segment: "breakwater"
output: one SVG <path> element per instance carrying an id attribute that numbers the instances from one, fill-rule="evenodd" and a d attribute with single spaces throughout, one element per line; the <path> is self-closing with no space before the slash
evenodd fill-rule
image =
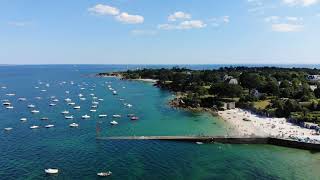
<path id="1" fill-rule="evenodd" d="M 195 142 L 212 143 L 235 144 L 266 144 L 286 147 L 293 148 L 308 150 L 316 151 L 320 151 L 320 144 L 309 143 L 290 140 L 285 139 L 281 139 L 269 137 L 236 137 L 216 136 L 119 136 L 115 137 L 97 137 L 97 140 L 163 140 L 172 141 Z"/>

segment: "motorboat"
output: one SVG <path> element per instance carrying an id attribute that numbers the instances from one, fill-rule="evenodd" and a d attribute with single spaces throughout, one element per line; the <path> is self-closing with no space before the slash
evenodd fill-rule
<path id="1" fill-rule="evenodd" d="M 46 125 L 45 128 L 51 128 L 55 126 L 51 124 L 50 124 L 48 125 Z"/>
<path id="2" fill-rule="evenodd" d="M 54 102 L 58 102 L 60 100 L 56 99 L 51 100 Z"/>
<path id="3" fill-rule="evenodd" d="M 31 113 L 36 114 L 34 113 L 39 113 L 41 111 L 37 110 L 32 110 Z"/>
<path id="4" fill-rule="evenodd" d="M 98 110 L 95 109 L 91 109 L 90 112 L 96 112 Z"/>
<path id="5" fill-rule="evenodd" d="M 91 108 L 97 108 L 99 106 L 96 105 L 92 105 Z"/>
<path id="6" fill-rule="evenodd" d="M 71 93 L 69 91 L 65 91 L 66 95 L 67 94 Z"/>
<path id="7" fill-rule="evenodd" d="M 42 89 L 41 92 L 46 92 L 48 90 Z"/>
<path id="8" fill-rule="evenodd" d="M 39 120 L 49 120 L 49 118 L 47 117 L 43 117 Z"/>
<path id="9" fill-rule="evenodd" d="M 28 99 L 24 98 L 18 98 L 18 101 L 26 101 Z"/>
<path id="10" fill-rule="evenodd" d="M 14 128 L 8 127 L 3 129 L 6 131 L 9 131 L 13 129 Z"/>
<path id="11" fill-rule="evenodd" d="M 31 108 L 35 108 L 35 105 L 31 104 L 30 104 L 26 107 Z"/>
<path id="12" fill-rule="evenodd" d="M 13 93 L 9 93 L 5 95 L 9 96 L 15 96 L 15 94 Z"/>
<path id="13" fill-rule="evenodd" d="M 81 94 L 77 95 L 80 97 L 83 97 L 83 95 Z"/>
<path id="14" fill-rule="evenodd" d="M 41 100 L 43 98 L 41 97 L 37 96 L 39 97 L 35 97 L 35 99 Z"/>
<path id="15" fill-rule="evenodd" d="M 27 121 L 27 118 L 21 118 L 20 121 Z"/>
<path id="16" fill-rule="evenodd" d="M 60 113 L 62 114 L 69 114 L 69 111 L 65 110 Z"/>
<path id="17" fill-rule="evenodd" d="M 70 98 L 66 98 L 65 101 L 67 102 L 71 102 L 71 99 Z"/>
<path id="18" fill-rule="evenodd" d="M 80 106 L 74 106 L 76 107 L 72 107 L 75 109 L 80 109 Z"/>
<path id="19" fill-rule="evenodd" d="M 80 126 L 76 123 L 72 123 L 68 126 L 73 127 L 77 127 Z"/>
<path id="20" fill-rule="evenodd" d="M 85 98 L 80 98 L 80 100 L 84 101 L 85 100 L 87 99 Z"/>
<path id="21" fill-rule="evenodd" d="M 113 115 L 112 116 L 112 117 L 117 118 L 121 118 L 121 115 L 117 114 Z"/>
<path id="22" fill-rule="evenodd" d="M 65 116 L 65 119 L 73 119 L 75 117 L 71 116 Z"/>
<path id="23" fill-rule="evenodd" d="M 4 102 L 3 105 L 6 106 L 10 106 L 12 104 L 9 102 Z"/>
<path id="24" fill-rule="evenodd" d="M 100 103 L 96 101 L 93 101 L 92 104 L 97 105 Z"/>
<path id="25" fill-rule="evenodd" d="M 104 99 L 100 98 L 99 97 L 98 101 L 104 101 Z"/>
<path id="26" fill-rule="evenodd" d="M 69 102 L 68 105 L 75 105 L 75 103 L 73 102 Z"/>
<path id="27" fill-rule="evenodd" d="M 38 126 L 34 125 L 29 128 L 31 129 L 36 129 L 40 127 Z"/>
<path id="28" fill-rule="evenodd" d="M 116 121 L 111 121 L 110 124 L 113 125 L 118 125 L 118 122 Z"/>
<path id="29" fill-rule="evenodd" d="M 133 120 L 139 120 L 139 117 L 135 116 L 134 116 L 129 119 Z"/>
<path id="30" fill-rule="evenodd" d="M 129 108 L 131 108 L 133 106 L 130 104 L 125 105 Z"/>
<path id="31" fill-rule="evenodd" d="M 87 115 L 83 115 L 82 118 L 83 119 L 89 119 L 90 117 L 90 116 L 86 114 Z"/>
<path id="32" fill-rule="evenodd" d="M 10 105 L 11 106 L 6 106 L 6 109 L 13 109 L 14 107 Z"/>
<path id="33" fill-rule="evenodd" d="M 49 106 L 56 106 L 56 104 L 54 103 L 50 103 Z"/>
<path id="34" fill-rule="evenodd" d="M 107 114 L 101 114 L 97 116 L 100 118 L 108 117 L 107 116 Z"/>
<path id="35" fill-rule="evenodd" d="M 45 169 L 45 173 L 48 174 L 55 174 L 59 173 L 59 170 L 55 168 L 47 168 L 49 169 Z"/>
<path id="36" fill-rule="evenodd" d="M 97 99 L 99 98 L 97 97 L 92 97 L 92 99 L 96 100 Z"/>
<path id="37" fill-rule="evenodd" d="M 113 90 L 115 91 L 112 91 L 113 95 L 117 95 L 117 91 Z"/>
<path id="38" fill-rule="evenodd" d="M 101 172 L 97 173 L 97 176 L 104 177 L 106 177 L 112 175 L 112 172 L 110 171 L 106 171 L 108 172 Z"/>

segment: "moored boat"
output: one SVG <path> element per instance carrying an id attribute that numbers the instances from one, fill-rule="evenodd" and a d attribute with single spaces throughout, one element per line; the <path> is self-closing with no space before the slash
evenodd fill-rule
<path id="1" fill-rule="evenodd" d="M 101 172 L 97 173 L 97 176 L 104 177 L 106 177 L 112 175 L 112 172 L 110 171 L 106 171 L 108 172 Z"/>
<path id="2" fill-rule="evenodd" d="M 73 127 L 77 127 L 80 126 L 76 123 L 72 123 L 68 126 Z"/>
<path id="3" fill-rule="evenodd" d="M 59 170 L 55 168 L 47 168 L 49 169 L 45 169 L 45 173 L 50 174 L 55 174 L 59 173 Z"/>

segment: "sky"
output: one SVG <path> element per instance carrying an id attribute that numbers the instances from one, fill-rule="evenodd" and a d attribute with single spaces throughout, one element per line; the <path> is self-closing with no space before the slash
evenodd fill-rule
<path id="1" fill-rule="evenodd" d="M 320 0 L 66 0 L 0 0 L 0 64 L 318 64 L 320 60 Z"/>

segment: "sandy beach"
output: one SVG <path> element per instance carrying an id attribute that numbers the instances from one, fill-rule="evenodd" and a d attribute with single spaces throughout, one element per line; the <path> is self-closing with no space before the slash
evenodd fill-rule
<path id="1" fill-rule="evenodd" d="M 248 111 L 236 108 L 231 110 L 221 111 L 218 112 L 219 116 L 230 125 L 230 135 L 245 136 L 247 137 L 250 136 L 273 137 L 286 139 L 301 140 L 305 141 L 306 140 L 316 141 L 318 144 L 320 141 L 320 136 L 316 134 L 315 130 L 304 128 L 296 125 L 289 122 L 284 118 L 274 118 L 262 117 L 254 114 Z"/>

